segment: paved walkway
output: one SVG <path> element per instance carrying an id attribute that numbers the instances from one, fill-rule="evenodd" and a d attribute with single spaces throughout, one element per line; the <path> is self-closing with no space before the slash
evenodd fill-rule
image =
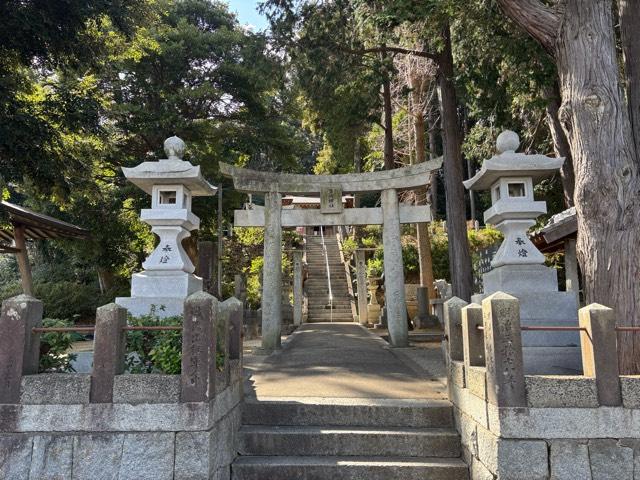
<path id="1" fill-rule="evenodd" d="M 245 365 L 250 373 L 246 393 L 259 399 L 308 397 L 325 398 L 401 399 L 414 400 L 447 399 L 447 394 L 443 378 L 443 369 L 439 345 L 432 345 L 426 348 L 391 349 L 386 342 L 355 323 L 316 323 L 302 325 L 284 344 L 282 350 L 267 357 L 246 356 Z"/>

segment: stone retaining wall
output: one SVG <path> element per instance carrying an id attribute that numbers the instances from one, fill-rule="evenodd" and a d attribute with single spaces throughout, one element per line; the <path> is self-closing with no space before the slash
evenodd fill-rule
<path id="1" fill-rule="evenodd" d="M 41 324 L 41 303 L 30 297 L 21 296 L 3 302 L 0 318 L 0 342 L 12 347 L 0 353 L 0 480 L 42 479 L 79 480 L 118 479 L 144 480 L 148 479 L 229 480 L 230 466 L 236 455 L 235 443 L 241 422 L 242 382 L 242 304 L 234 298 L 218 303 L 214 297 L 200 292 L 185 301 L 185 321 L 182 328 L 182 371 L 181 375 L 123 374 L 125 312 L 115 304 L 100 308 L 96 317 L 95 354 L 92 374 L 37 374 L 38 330 Z M 216 363 L 216 352 L 224 351 L 225 364 L 218 370 Z"/>
<path id="2" fill-rule="evenodd" d="M 189 480 L 230 479 L 230 463 L 235 459 L 235 438 L 240 425 L 240 408 L 242 397 L 242 375 L 240 363 L 237 359 L 231 366 L 229 382 L 220 386 L 221 391 L 210 402 L 180 403 L 176 399 L 179 376 L 161 375 L 123 375 L 116 378 L 114 403 L 89 404 L 88 375 L 65 374 L 41 375 L 23 378 L 22 401 L 20 405 L 0 405 L 0 478 L 8 480 L 41 479 L 130 479 L 143 480 L 182 479 Z"/>
<path id="3" fill-rule="evenodd" d="M 594 316 L 588 308 L 581 310 L 581 325 L 590 331 L 591 350 L 583 348 L 584 372 L 596 372 L 590 376 L 524 376 L 522 365 L 522 350 L 518 341 L 519 323 L 517 299 L 499 293 L 485 300 L 481 308 L 476 305 L 465 306 L 458 298 L 445 305 L 448 338 L 444 345 L 448 366 L 449 392 L 457 428 L 461 435 L 464 459 L 470 465 L 471 480 L 563 480 L 568 479 L 591 480 L 640 480 L 640 376 L 617 376 L 617 358 L 615 350 L 606 357 L 607 367 L 599 365 L 603 358 L 599 350 L 607 330 L 589 326 L 587 320 L 597 321 L 600 311 Z M 456 348 L 460 340 L 462 349 Z"/>

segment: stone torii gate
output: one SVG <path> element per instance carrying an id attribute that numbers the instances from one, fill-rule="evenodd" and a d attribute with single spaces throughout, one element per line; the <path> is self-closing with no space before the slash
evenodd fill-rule
<path id="1" fill-rule="evenodd" d="M 429 206 L 415 206 L 399 205 L 398 191 L 424 187 L 430 177 L 430 172 L 441 167 L 442 159 L 436 160 L 392 170 L 365 173 L 330 175 L 309 175 L 263 172 L 237 167 L 220 162 L 220 170 L 222 174 L 233 179 L 235 189 L 247 194 L 259 193 L 265 196 L 265 207 L 260 209 L 235 211 L 234 226 L 265 228 L 262 306 L 262 348 L 268 352 L 279 348 L 282 316 L 281 307 L 282 272 L 281 258 L 282 240 L 282 228 L 305 226 L 383 225 L 383 237 L 385 284 L 385 295 L 390 343 L 396 347 L 408 346 L 408 335 L 400 224 L 429 222 L 431 218 Z M 358 208 L 344 209 L 341 201 L 343 192 L 356 193 L 381 192 L 381 208 Z M 282 210 L 282 194 L 321 195 L 321 210 Z"/>

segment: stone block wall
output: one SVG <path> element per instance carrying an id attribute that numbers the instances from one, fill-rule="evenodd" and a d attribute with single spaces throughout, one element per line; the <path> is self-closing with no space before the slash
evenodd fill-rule
<path id="1" fill-rule="evenodd" d="M 181 375 L 126 374 L 117 369 L 118 357 L 97 366 L 101 359 L 97 353 L 92 374 L 39 374 L 22 370 L 16 385 L 15 363 L 0 357 L 0 380 L 10 394 L 0 401 L 0 478 L 4 480 L 47 479 L 124 479 L 141 480 L 148 479 L 229 480 L 230 466 L 236 455 L 236 437 L 240 427 L 243 392 L 241 343 L 242 307 L 234 298 L 220 304 L 206 293 L 187 300 L 185 307 L 185 325 L 183 329 L 183 362 Z M 113 321 L 121 312 L 110 307 L 98 312 L 97 323 L 119 324 Z M 7 323 L 8 312 L 19 320 L 21 309 L 12 308 L 10 299 L 3 307 L 0 328 Z M 215 367 L 216 348 L 225 348 L 226 356 L 221 372 Z M 224 337 L 223 347 L 216 347 L 216 332 Z M 98 335 L 105 330 L 96 328 L 96 344 L 101 341 Z M 26 322 L 30 331 L 33 322 Z"/>
<path id="2" fill-rule="evenodd" d="M 211 401 L 195 403 L 180 403 L 177 397 L 180 376 L 164 375 L 124 375 L 116 378 L 113 403 L 93 404 L 89 402 L 89 375 L 65 374 L 39 375 L 23 378 L 20 405 L 0 405 L 0 478 L 8 480 L 43 479 L 75 480 L 120 479 L 152 480 L 173 479 L 205 480 L 230 478 L 230 465 L 235 456 L 235 438 L 240 426 L 240 408 L 242 397 L 242 376 L 240 360 L 233 360 L 230 370 L 230 380 Z"/>
<path id="3" fill-rule="evenodd" d="M 523 375 L 521 346 L 517 340 L 520 332 L 517 299 L 498 293 L 484 301 L 482 307 L 475 305 L 466 306 L 457 299 L 447 303 L 445 309 L 448 337 L 444 345 L 447 361 L 449 392 L 457 428 L 461 436 L 464 460 L 469 464 L 471 480 L 603 480 L 625 480 L 640 479 L 640 376 L 622 376 L 618 374 L 616 351 L 601 357 L 601 346 L 611 346 L 605 337 L 609 334 L 615 335 L 613 317 L 606 314 L 606 321 L 600 321 L 600 328 L 590 324 L 602 319 L 602 311 L 593 313 L 588 306 L 580 312 L 580 326 L 590 335 L 582 335 L 582 342 L 590 341 L 591 349 L 583 348 L 583 363 L 588 376 L 557 376 Z M 469 352 L 478 352 L 478 341 L 485 357 L 480 360 Z M 609 362 L 607 366 L 598 365 L 603 361 Z"/>

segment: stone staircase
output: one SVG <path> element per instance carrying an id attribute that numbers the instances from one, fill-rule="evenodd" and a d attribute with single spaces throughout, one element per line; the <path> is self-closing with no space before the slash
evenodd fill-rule
<path id="1" fill-rule="evenodd" d="M 369 400 L 355 399 L 339 402 L 327 398 L 327 403 L 296 401 L 262 401 L 246 399 L 243 409 L 243 425 L 239 431 L 238 450 L 239 455 L 232 466 L 232 480 L 366 480 L 469 480 L 468 468 L 460 458 L 461 452 L 459 435 L 452 426 L 452 406 L 446 401 Z"/>
<path id="2" fill-rule="evenodd" d="M 308 277 L 305 284 L 308 300 L 308 322 L 354 322 L 353 315 L 351 308 L 351 300 L 349 296 L 347 278 L 344 265 L 341 260 L 337 238 L 333 235 L 325 235 L 325 239 L 333 297 L 333 310 L 330 306 L 327 273 L 327 267 L 323 250 L 321 236 L 307 236 L 306 253 L 307 251 Z"/>

